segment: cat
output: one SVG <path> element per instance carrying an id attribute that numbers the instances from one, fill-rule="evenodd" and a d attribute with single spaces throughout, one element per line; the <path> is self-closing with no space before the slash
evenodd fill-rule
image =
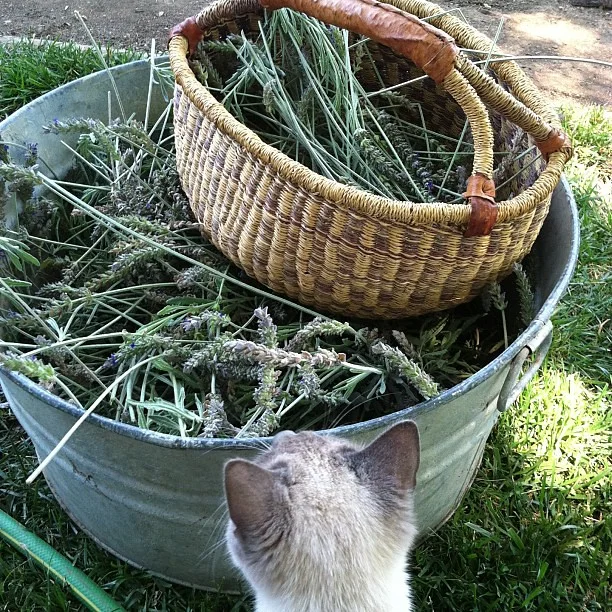
<path id="1" fill-rule="evenodd" d="M 276 435 L 269 449 L 252 461 L 233 459 L 225 465 L 225 490 L 229 516 L 226 539 L 231 558 L 252 586 L 255 596 L 256 612 L 406 612 L 412 609 L 406 562 L 417 533 L 412 514 L 413 495 L 420 458 L 419 432 L 414 421 L 404 421 L 392 427 L 364 448 L 342 439 L 309 432 L 296 433 L 285 431 Z"/>

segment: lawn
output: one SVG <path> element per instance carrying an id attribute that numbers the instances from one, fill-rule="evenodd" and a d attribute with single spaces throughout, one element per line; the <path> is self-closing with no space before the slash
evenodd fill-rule
<path id="1" fill-rule="evenodd" d="M 612 410 L 612 114 L 600 108 L 564 107 L 564 123 L 576 145 L 576 155 L 567 170 L 581 215 L 582 243 L 579 264 L 569 292 L 553 319 L 556 337 L 546 362 L 514 407 L 502 415 L 486 447 L 484 459 L 473 486 L 450 521 L 416 550 L 412 561 L 413 585 L 420 610 L 607 610 L 612 606 Z M 37 464 L 32 447 L 9 410 L 0 410 L 0 507 L 56 548 L 129 610 L 218 611 L 250 609 L 246 601 L 209 595 L 153 578 L 108 555 L 75 528 L 54 500 L 42 478 L 29 488 L 23 481 Z M 13 49 L 0 47 L 0 118 L 50 88 L 99 68 L 96 58 L 58 45 L 40 48 L 27 43 Z M 81 610 L 81 604 L 19 553 L 0 540 L 0 610 Z M 112 63 L 128 60 L 130 54 L 108 55 Z"/>

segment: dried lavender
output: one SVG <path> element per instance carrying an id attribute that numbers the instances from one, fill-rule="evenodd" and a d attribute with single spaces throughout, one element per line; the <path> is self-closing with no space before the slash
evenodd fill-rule
<path id="1" fill-rule="evenodd" d="M 376 140 L 372 132 L 364 128 L 360 128 L 354 132 L 353 136 L 367 163 L 376 171 L 382 174 L 383 177 L 382 182 L 391 189 L 390 183 L 398 174 L 405 179 L 402 183 L 403 186 L 410 185 L 409 179 L 399 171 L 396 165 L 383 151 L 380 144 Z"/>
<path id="2" fill-rule="evenodd" d="M 201 267 L 193 267 L 185 268 L 175 275 L 175 279 L 177 286 L 180 290 L 187 290 L 209 282 L 211 280 L 211 276 L 209 272 Z"/>
<path id="3" fill-rule="evenodd" d="M 489 292 L 492 305 L 498 310 L 502 312 L 506 310 L 508 303 L 504 292 L 503 292 L 499 283 L 492 283 L 489 288 Z"/>
<path id="4" fill-rule="evenodd" d="M 501 313 L 504 338 L 504 344 L 506 348 L 509 346 L 506 316 L 505 312 L 508 306 L 508 303 L 504 292 L 502 292 L 501 285 L 498 283 L 492 283 L 488 289 L 492 306 L 497 309 Z"/>
<path id="5" fill-rule="evenodd" d="M 402 130 L 398 123 L 392 115 L 385 111 L 379 111 L 376 116 L 377 121 L 384 130 L 387 136 L 393 144 L 395 149 L 407 166 L 409 166 L 415 158 L 414 148 L 406 130 Z"/>
<path id="6" fill-rule="evenodd" d="M 199 399 L 196 400 L 203 422 L 202 430 L 197 437 L 208 438 L 222 437 L 236 434 L 238 430 L 229 421 L 225 409 L 223 399 L 220 395 L 211 393 L 206 396 L 203 406 Z"/>
<path id="7" fill-rule="evenodd" d="M 16 191 L 22 190 L 24 186 L 31 187 L 41 184 L 41 180 L 37 174 L 37 166 L 21 166 L 11 163 L 6 163 L 2 162 L 0 165 L 0 179 L 2 179 L 8 183 L 11 190 Z"/>
<path id="8" fill-rule="evenodd" d="M 261 34 L 255 41 L 243 36 L 228 36 L 226 40 L 202 42 L 191 66 L 197 78 L 208 85 L 230 112 L 267 142 L 326 177 L 396 200 L 412 200 L 420 202 L 453 201 L 460 199 L 471 171 L 473 148 L 467 136 L 466 143 L 439 139 L 425 126 L 425 119 L 417 104 L 400 94 L 388 92 L 374 98 L 367 94 L 357 77 L 358 73 L 379 74 L 379 69 L 365 44 L 353 44 L 346 32 L 291 11 L 279 10 L 265 16 L 260 24 Z M 212 84 L 210 62 L 221 73 Z"/>
<path id="9" fill-rule="evenodd" d="M 404 332 L 396 330 L 392 330 L 392 336 L 396 341 L 399 347 L 409 359 L 413 360 L 417 360 L 419 356 L 418 352 L 412 343 L 409 342 Z"/>
<path id="10" fill-rule="evenodd" d="M 298 351 L 307 348 L 314 347 L 314 342 L 318 337 L 341 336 L 345 334 L 355 334 L 355 330 L 347 323 L 343 323 L 339 321 L 322 319 L 323 318 L 316 317 L 295 333 L 293 337 L 286 345 L 287 350 L 292 351 Z"/>
<path id="11" fill-rule="evenodd" d="M 224 344 L 224 349 L 255 362 L 265 364 L 273 364 L 278 367 L 298 366 L 304 364 L 309 364 L 315 367 L 332 367 L 344 364 L 346 360 L 346 355 L 342 353 L 336 353 L 333 349 L 331 350 L 321 348 L 312 353 L 305 351 L 298 353 L 287 351 L 279 348 L 271 349 L 261 344 L 250 341 L 232 340 Z"/>
<path id="12" fill-rule="evenodd" d="M 96 383 L 96 377 L 94 373 L 82 363 L 80 363 L 76 355 L 65 346 L 54 346 L 52 341 L 40 335 L 34 338 L 35 343 L 40 347 L 45 347 L 41 353 L 54 369 L 55 371 L 60 373 L 67 378 L 80 384 L 89 385 Z"/>
<path id="13" fill-rule="evenodd" d="M 0 353 L 0 364 L 9 369 L 30 378 L 37 380 L 42 383 L 50 383 L 57 379 L 54 368 L 50 365 L 42 362 L 35 357 L 24 357 L 14 353 L 10 352 L 8 353 Z"/>
<path id="14" fill-rule="evenodd" d="M 208 57 L 201 51 L 198 58 L 194 59 L 189 59 L 189 66 L 198 80 L 200 82 L 209 86 L 219 87 L 222 83 L 220 76 L 218 80 L 214 79 L 214 74 L 209 71 L 205 65 L 205 58 L 210 61 Z M 213 76 L 209 81 L 209 75 Z M 218 73 L 215 68 L 216 75 Z"/>
<path id="15" fill-rule="evenodd" d="M 227 334 L 221 334 L 216 338 L 210 340 L 196 350 L 193 350 L 189 358 L 184 362 L 183 367 L 184 372 L 190 374 L 194 372 L 208 371 L 206 372 L 214 371 L 218 363 L 234 363 L 237 361 L 232 353 L 225 349 L 225 344 L 232 335 Z"/>
<path id="16" fill-rule="evenodd" d="M 494 170 L 493 174 L 493 178 L 496 184 L 499 185 L 505 182 L 513 173 L 513 168 L 516 162 L 517 155 L 526 148 L 525 143 L 526 135 L 524 131 L 517 127 L 510 140 L 506 155 L 504 155 L 498 165 Z"/>
<path id="17" fill-rule="evenodd" d="M 279 418 L 272 408 L 266 408 L 264 412 L 254 424 L 244 428 L 243 432 L 250 437 L 263 437 L 268 436 L 273 432 L 279 428 L 280 422 Z"/>
<path id="18" fill-rule="evenodd" d="M 267 347 L 273 349 L 278 345 L 277 332 L 277 328 L 268 312 L 268 307 L 254 309 L 254 314 L 258 321 L 258 333 L 259 341 Z"/>
<path id="19" fill-rule="evenodd" d="M 306 399 L 313 399 L 322 395 L 321 381 L 315 370 L 313 364 L 305 363 L 300 366 L 298 370 L 298 388 L 300 393 L 303 394 Z"/>
<path id="20" fill-rule="evenodd" d="M 520 263 L 515 263 L 513 266 L 513 271 L 515 276 L 517 289 L 519 300 L 519 306 L 520 320 L 525 327 L 529 325 L 535 316 L 534 296 L 528 276 Z"/>
<path id="21" fill-rule="evenodd" d="M 483 290 L 480 295 L 480 299 L 483 311 L 488 314 L 492 308 L 492 304 L 491 285 L 487 285 Z"/>
<path id="22" fill-rule="evenodd" d="M 36 160 L 35 145 L 28 152 L 31 168 L 5 165 L 6 187 L 13 194 L 20 183 L 31 191 L 20 216 L 20 234 L 0 234 L 0 238 L 20 251 L 3 250 L 5 268 L 11 275 L 2 291 L 11 303 L 0 303 L 0 329 L 5 352 L 0 360 L 34 378 L 38 371 L 55 392 L 76 403 L 90 406 L 104 386 L 112 385 L 118 374 L 133 372 L 110 396 L 103 413 L 143 427 L 182 436 L 265 436 L 279 428 L 324 427 L 371 418 L 420 400 L 435 395 L 439 388 L 423 371 L 453 385 L 476 366 L 464 362 L 472 346 L 465 340 L 478 317 L 456 314 L 401 322 L 397 330 L 381 323 L 378 329 L 354 329 L 351 324 L 306 316 L 296 308 L 262 298 L 178 257 L 179 253 L 217 269 L 243 276 L 199 234 L 180 186 L 172 150 L 157 144 L 139 123 L 111 124 L 81 120 L 56 123 L 51 129 L 81 133 L 78 150 L 83 157 L 70 188 L 74 196 L 93 205 L 106 217 L 94 218 L 73 203 L 37 198 L 31 192 Z M 408 148 L 423 138 L 421 136 L 394 145 L 423 168 L 419 181 L 434 176 L 437 169 Z M 319 103 L 314 89 L 303 82 L 295 98 L 303 102 L 302 121 L 310 117 Z M 344 39 L 331 31 L 324 36 L 336 53 L 344 53 Z M 499 341 L 493 332 L 479 344 L 479 357 Z M 291 56 L 296 63 L 314 57 L 307 47 L 300 53 L 294 48 Z M 267 71 L 259 67 L 261 77 L 287 79 L 289 73 Z M 384 136 L 374 134 L 372 143 L 385 148 Z M 430 138 L 432 149 L 444 147 Z M 228 48 L 239 44 L 232 36 Z M 242 75 L 255 79 L 246 68 Z"/>
<path id="23" fill-rule="evenodd" d="M 228 381 L 240 381 L 249 385 L 253 385 L 259 381 L 261 370 L 261 366 L 237 360 L 220 360 L 206 363 L 219 377 Z M 199 362 L 198 366 L 202 367 L 202 362 Z M 188 367 L 192 370 L 194 366 L 191 365 Z"/>
<path id="24" fill-rule="evenodd" d="M 215 337 L 217 331 L 227 326 L 231 323 L 231 319 L 223 313 L 216 311 L 207 310 L 199 314 L 186 316 L 180 323 L 180 326 L 183 332 L 201 331 L 202 325 L 207 325 L 210 337 Z"/>
<path id="25" fill-rule="evenodd" d="M 439 392 L 439 386 L 418 364 L 408 357 L 399 349 L 391 346 L 382 342 L 379 342 L 372 346 L 372 352 L 384 358 L 388 368 L 395 373 L 404 377 L 417 389 L 424 399 L 429 399 L 436 396 Z"/>
<path id="26" fill-rule="evenodd" d="M 249 426 L 245 426 L 245 431 L 248 431 L 250 435 L 261 436 L 265 436 L 278 427 L 278 419 L 272 419 L 271 415 L 275 415 L 278 408 L 278 404 L 277 400 L 279 392 L 276 386 L 280 373 L 273 365 L 262 365 L 259 376 L 259 384 L 253 393 L 254 409 L 255 414 L 261 415 Z"/>

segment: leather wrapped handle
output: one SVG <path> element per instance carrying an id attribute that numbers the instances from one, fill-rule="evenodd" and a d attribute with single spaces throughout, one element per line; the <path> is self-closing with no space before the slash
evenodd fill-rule
<path id="1" fill-rule="evenodd" d="M 477 172 L 468 178 L 466 192 L 462 194 L 464 198 L 468 199 L 472 208 L 472 213 L 468 225 L 464 234 L 467 237 L 489 235 L 491 232 L 496 222 L 498 214 L 498 209 L 495 200 L 495 184 L 493 180 Z"/>
<path id="2" fill-rule="evenodd" d="M 188 41 L 189 55 L 194 55 L 197 49 L 197 47 L 204 34 L 203 30 L 199 26 L 195 17 L 191 17 L 186 19 L 182 22 L 176 25 L 170 30 L 168 38 L 168 45 L 174 37 L 182 36 Z"/>
<path id="3" fill-rule="evenodd" d="M 327 24 L 332 25 L 366 36 L 408 58 L 435 81 L 441 83 L 452 70 L 459 51 L 452 38 L 444 32 L 391 5 L 372 0 L 259 0 L 262 7 L 273 10 L 287 8 L 302 12 Z"/>

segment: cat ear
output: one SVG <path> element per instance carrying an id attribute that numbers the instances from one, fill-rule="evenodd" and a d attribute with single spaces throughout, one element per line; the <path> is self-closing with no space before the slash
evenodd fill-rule
<path id="1" fill-rule="evenodd" d="M 228 461 L 225 467 L 225 493 L 230 517 L 240 533 L 248 532 L 253 526 L 257 526 L 267 519 L 272 505 L 275 480 L 272 472 L 249 461 L 238 459 Z"/>
<path id="2" fill-rule="evenodd" d="M 420 445 L 418 429 L 415 423 L 411 421 L 404 421 L 390 428 L 364 449 L 356 453 L 355 458 L 356 463 L 361 469 L 365 469 L 369 476 L 376 481 L 382 478 L 392 477 L 401 490 L 413 489 L 416 485 L 416 476 L 420 461 Z"/>

